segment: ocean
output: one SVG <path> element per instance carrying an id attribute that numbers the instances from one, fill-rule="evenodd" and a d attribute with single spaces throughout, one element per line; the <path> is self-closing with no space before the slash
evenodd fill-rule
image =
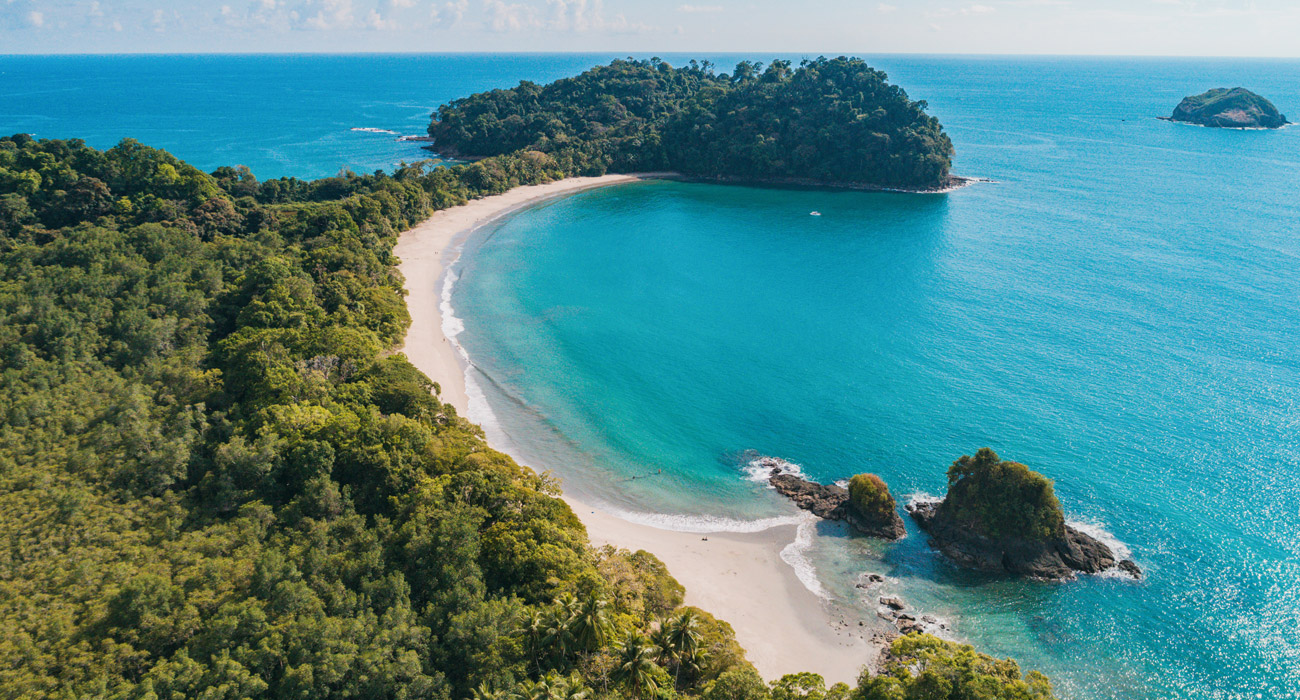
<path id="1" fill-rule="evenodd" d="M 447 290 L 484 404 L 478 415 L 498 442 L 563 478 L 567 489 L 638 519 L 684 528 L 752 529 L 793 512 L 746 467 L 755 454 L 781 457 L 823 482 L 870 470 L 882 476 L 901 499 L 942 495 L 949 463 L 986 445 L 1053 478 L 1069 519 L 1112 542 L 1147 570 L 1143 582 L 1103 574 L 1065 583 L 1014 582 L 962 571 L 935 555 L 910 521 L 908 539 L 889 545 L 850 536 L 833 523 L 816 527 L 795 561 L 840 606 L 860 605 L 853 584 L 863 571 L 887 575 L 887 589 L 985 651 L 1048 673 L 1063 698 L 1300 698 L 1300 313 L 1300 131 L 1220 131 L 1162 122 L 1182 97 L 1211 87 L 1244 85 L 1300 119 L 1300 62 L 1265 60 L 867 56 L 941 119 L 957 148 L 954 172 L 996 180 L 939 196 L 648 182 L 589 191 L 522 211 L 471 238 Z M 428 155 L 397 134 L 420 134 L 437 104 L 477 90 L 555 79 L 612 57 L 601 55 L 424 56 L 0 57 L 0 129 L 109 145 L 126 135 L 169 150 L 203 168 L 246 163 L 262 178 L 374 170 Z M 727 66 L 749 56 L 696 56 Z"/>

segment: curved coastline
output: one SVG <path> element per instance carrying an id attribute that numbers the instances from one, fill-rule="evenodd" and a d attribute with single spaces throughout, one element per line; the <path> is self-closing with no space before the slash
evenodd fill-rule
<path id="1" fill-rule="evenodd" d="M 651 514 L 631 518 L 566 494 L 564 498 L 586 527 L 592 545 L 648 550 L 662 560 L 686 589 L 686 601 L 730 623 L 749 658 L 769 681 L 787 673 L 813 670 L 828 681 L 853 683 L 864 665 L 875 662 L 883 643 L 872 620 L 861 626 L 831 612 L 801 554 L 809 534 L 799 517 L 771 519 L 771 525 L 756 531 L 743 532 L 694 528 L 689 531 L 657 527 Z M 491 413 L 481 392 L 473 385 L 471 361 L 454 339 L 460 330 L 446 298 L 455 279 L 452 269 L 469 235 L 502 217 L 551 199 L 590 189 L 650 179 L 676 178 L 671 172 L 570 178 L 542 185 L 527 186 L 434 213 L 430 218 L 402 234 L 396 247 L 412 322 L 401 350 L 415 366 L 439 384 L 442 398 L 470 420 L 491 423 Z M 509 447 L 490 435 L 495 447 L 509 453 Z"/>

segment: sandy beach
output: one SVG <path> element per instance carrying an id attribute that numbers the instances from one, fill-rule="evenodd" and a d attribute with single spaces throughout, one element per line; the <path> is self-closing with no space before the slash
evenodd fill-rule
<path id="1" fill-rule="evenodd" d="M 686 588 L 686 603 L 703 608 L 732 625 L 750 660 L 768 681 L 799 670 L 821 673 L 829 683 L 843 681 L 853 684 L 863 665 L 876 657 L 878 648 L 870 639 L 872 622 L 860 627 L 857 619 L 833 619 L 820 598 L 803 586 L 792 568 L 781 559 L 781 551 L 795 539 L 796 526 L 786 525 L 755 533 L 684 533 L 630 522 L 566 496 L 567 501 L 586 526 L 593 546 L 608 544 L 632 550 L 644 549 L 658 556 Z M 477 228 L 504 215 L 546 199 L 586 189 L 634 181 L 648 176 L 609 175 L 600 177 L 572 178 L 542 185 L 522 187 L 440 212 L 402 235 L 396 249 L 405 282 L 412 324 L 402 349 L 411 362 L 439 384 L 442 398 L 471 419 L 462 362 L 455 345 L 444 336 L 440 304 L 444 273 L 455 260 L 459 244 Z"/>

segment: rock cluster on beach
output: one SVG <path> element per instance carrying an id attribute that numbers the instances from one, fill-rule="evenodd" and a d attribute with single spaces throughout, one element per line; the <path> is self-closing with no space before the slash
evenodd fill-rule
<path id="1" fill-rule="evenodd" d="M 889 509 L 885 512 L 865 513 L 851 503 L 848 489 L 835 485 L 826 485 L 807 480 L 797 475 L 775 468 L 768 481 L 780 493 L 788 497 L 799 507 L 824 519 L 844 521 L 863 534 L 883 539 L 894 540 L 902 538 L 906 534 L 904 522 L 895 509 Z"/>
<path id="2" fill-rule="evenodd" d="M 868 604 L 878 603 L 876 617 L 892 624 L 893 629 L 883 633 L 883 638 L 891 640 L 899 635 L 914 633 L 922 633 L 944 635 L 948 629 L 946 624 L 932 615 L 923 615 L 915 611 L 908 611 L 908 606 L 900 597 L 893 595 L 880 595 L 879 587 L 885 584 L 887 579 L 879 574 L 871 573 L 863 573 L 855 587 L 869 592 L 863 601 Z"/>
<path id="3" fill-rule="evenodd" d="M 1281 128 L 1289 123 L 1284 115 L 1267 99 L 1243 88 L 1217 88 L 1198 95 L 1186 97 L 1166 120 L 1219 128 Z"/>
<path id="4" fill-rule="evenodd" d="M 1097 573 L 1116 568 L 1138 578 L 1142 570 L 1131 560 L 1120 561 L 1106 544 L 1066 524 L 1051 481 L 1019 463 L 1001 460 L 990 448 L 983 448 L 973 456 L 963 456 L 948 470 L 949 490 L 944 500 L 908 504 L 907 511 L 930 536 L 930 544 L 958 565 L 974 569 L 1029 578 L 1053 580 L 1070 579 L 1078 573 Z"/>

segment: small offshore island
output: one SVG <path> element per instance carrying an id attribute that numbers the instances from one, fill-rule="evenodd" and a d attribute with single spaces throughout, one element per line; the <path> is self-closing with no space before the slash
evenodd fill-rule
<path id="1" fill-rule="evenodd" d="M 1201 94 L 1184 98 L 1170 117 L 1160 117 L 1164 120 L 1217 128 L 1256 129 L 1275 129 L 1284 127 L 1290 123 L 1269 100 L 1244 88 L 1238 87 L 1233 89 L 1221 88 L 1213 89 Z"/>

